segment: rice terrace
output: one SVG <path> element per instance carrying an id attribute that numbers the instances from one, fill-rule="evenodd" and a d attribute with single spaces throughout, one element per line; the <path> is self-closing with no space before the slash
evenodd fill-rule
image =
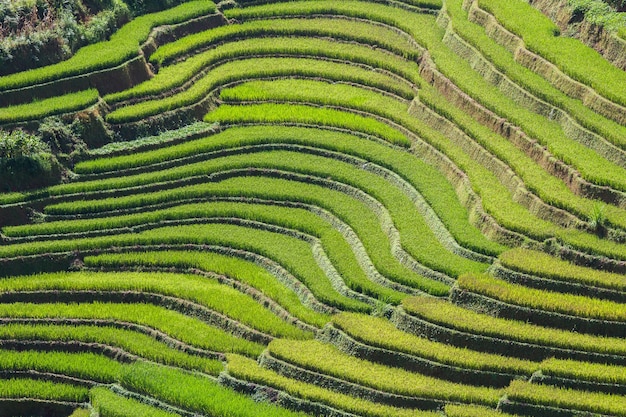
<path id="1" fill-rule="evenodd" d="M 406 417 L 541 417 L 626 416 L 626 0 L 0 0 L 0 417 L 254 417 L 259 416 Z"/>

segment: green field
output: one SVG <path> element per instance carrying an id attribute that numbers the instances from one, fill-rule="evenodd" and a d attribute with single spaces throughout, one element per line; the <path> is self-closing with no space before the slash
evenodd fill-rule
<path id="1" fill-rule="evenodd" d="M 104 417 L 391 416 L 405 417 L 626 416 L 626 75 L 625 71 L 523 0 L 379 0 L 159 1 L 155 12 L 138 15 L 105 40 L 81 48 L 59 63 L 0 77 L 0 416 Z"/>

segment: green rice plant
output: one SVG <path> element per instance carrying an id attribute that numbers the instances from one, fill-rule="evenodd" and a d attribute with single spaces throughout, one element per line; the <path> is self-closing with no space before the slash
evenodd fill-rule
<path id="1" fill-rule="evenodd" d="M 448 49 L 442 42 L 443 30 L 436 25 L 433 17 L 375 4 L 355 1 L 347 1 L 337 5 L 322 1 L 304 1 L 258 6 L 230 11 L 233 17 L 260 17 L 300 15 L 325 13 L 340 14 L 364 18 L 394 26 L 412 35 L 417 42 L 428 49 L 438 68 L 443 73 L 469 94 L 491 110 L 520 126 L 532 137 L 538 139 L 542 144 L 546 145 L 553 154 L 567 163 L 575 162 L 575 166 L 585 178 L 600 185 L 609 185 L 618 189 L 626 189 L 625 174 L 621 168 L 609 162 L 584 146 L 568 139 L 558 124 L 529 111 L 503 96 L 497 88 L 489 84 L 477 73 L 472 70 L 468 63 Z"/>
<path id="2" fill-rule="evenodd" d="M 343 182 L 364 190 L 377 199 L 388 208 L 401 234 L 420 233 L 419 238 L 414 241 L 407 237 L 406 248 L 427 265 L 442 269 L 452 274 L 458 274 L 462 270 L 452 271 L 454 263 L 450 263 L 448 267 L 436 266 L 436 260 L 429 260 L 426 255 L 419 255 L 420 250 L 440 251 L 444 250 L 439 243 L 435 243 L 436 239 L 410 200 L 397 187 L 389 187 L 388 182 L 373 174 L 368 173 L 344 163 L 327 158 L 286 151 L 271 151 L 261 153 L 245 154 L 220 158 L 155 173 L 101 181 L 94 181 L 90 184 L 103 189 L 109 185 L 117 188 L 121 185 L 138 185 L 178 178 L 189 175 L 209 174 L 225 168 L 220 168 L 226 163 L 226 168 L 233 169 L 253 166 L 299 172 Z M 101 203 L 63 203 L 46 207 L 46 213 L 67 213 L 66 209 L 79 210 L 81 206 L 90 206 L 92 211 Z M 484 270 L 484 267 L 470 261 L 458 259 L 455 264 L 464 264 L 475 270 Z M 115 199 L 116 208 L 123 207 L 122 203 L 134 197 Z M 429 242 L 430 248 L 412 249 L 417 246 L 427 244 L 420 241 Z M 75 187 L 84 189 L 90 185 L 84 183 Z M 410 218 L 411 224 L 406 223 Z"/>
<path id="3" fill-rule="evenodd" d="M 35 244 L 13 245 L 13 250 L 21 246 L 21 253 L 45 253 L 51 251 L 81 250 L 91 248 L 106 248 L 112 246 L 124 246 L 166 244 L 210 244 L 231 247 L 249 251 L 266 256 L 280 264 L 304 283 L 321 302 L 359 311 L 368 311 L 370 307 L 366 304 L 346 297 L 335 291 L 330 282 L 313 257 L 311 247 L 308 243 L 292 237 L 272 232 L 227 224 L 210 224 L 208 225 L 199 225 L 159 228 L 150 230 L 137 234 L 129 234 L 105 237 L 80 239 L 65 241 L 39 242 Z M 293 331 L 301 335 L 302 331 L 281 321 L 280 327 L 287 331 Z M 250 312 L 239 311 L 239 313 L 250 316 Z M 424 280 L 426 285 L 431 280 Z"/>
<path id="4" fill-rule="evenodd" d="M 13 123 L 41 119 L 53 115 L 72 112 L 85 109 L 91 106 L 97 102 L 99 98 L 98 91 L 94 89 L 91 89 L 31 102 L 29 103 L 10 106 L 0 108 L 0 124 Z"/>
<path id="5" fill-rule="evenodd" d="M 485 274 L 467 274 L 459 277 L 457 282 L 460 288 L 508 303 L 541 310 L 601 320 L 626 321 L 626 305 L 616 302 L 572 294 L 568 294 L 531 288 L 498 279 Z"/>
<path id="6" fill-rule="evenodd" d="M 433 140 L 450 142 L 450 140 L 431 130 L 409 115 L 406 104 L 372 92 L 349 86 L 339 85 L 331 85 L 321 82 L 293 80 L 270 82 L 250 82 L 231 89 L 223 90 L 221 96 L 226 99 L 238 97 L 263 97 L 268 100 L 301 101 L 313 102 L 329 105 L 339 105 L 373 113 L 400 123 L 422 136 L 428 135 L 427 139 L 432 143 Z M 476 174 L 470 177 L 473 183 L 477 182 L 483 194 L 483 204 L 488 212 L 494 213 L 497 220 L 506 227 L 545 239 L 551 235 L 554 226 L 531 215 L 522 207 L 511 201 L 509 192 L 492 173 L 472 159 L 463 151 L 443 144 L 435 143 L 438 148 L 449 156 L 458 156 L 457 161 L 461 162 L 458 158 L 463 158 L 461 166 L 465 171 L 470 164 Z M 452 150 L 457 155 L 449 155 Z"/>
<path id="7" fill-rule="evenodd" d="M 626 347 L 621 338 L 602 337 L 544 327 L 513 320 L 498 318 L 472 311 L 452 304 L 446 301 L 421 297 L 412 297 L 404 299 L 402 305 L 406 312 L 436 324 L 466 332 L 493 337 L 505 340 L 512 340 L 548 346 L 591 352 L 622 355 L 626 354 Z"/>
<path id="8" fill-rule="evenodd" d="M 324 18 L 314 19 L 293 19 L 267 20 L 261 20 L 219 27 L 184 37 L 178 40 L 160 47 L 151 58 L 152 61 L 161 64 L 197 49 L 236 39 L 244 39 L 266 36 L 295 36 L 318 37 L 332 37 L 340 40 L 355 41 L 367 45 L 376 45 L 382 48 L 398 54 L 408 59 L 414 60 L 419 56 L 417 48 L 412 44 L 408 38 L 399 34 L 388 28 L 373 25 L 366 22 L 349 21 Z"/>
<path id="9" fill-rule="evenodd" d="M 306 417 L 304 413 L 292 412 L 274 405 L 256 402 L 251 398 L 228 389 L 205 377 L 184 372 L 180 370 L 147 363 L 137 362 L 125 368 L 120 381 L 123 386 L 129 389 L 161 400 L 165 402 L 187 410 L 217 417 L 255 417 L 259 416 L 292 417 Z"/>
<path id="10" fill-rule="evenodd" d="M 260 254 L 274 260 L 291 273 L 306 286 L 320 302 L 332 306 L 345 309 L 360 311 L 369 311 L 369 305 L 340 294 L 333 287 L 329 279 L 313 257 L 312 249 L 309 243 L 292 237 L 272 232 L 225 224 L 217 224 L 204 226 L 156 229 L 145 233 L 146 238 L 158 241 L 163 240 L 175 243 L 208 243 L 240 249 Z M 309 333 L 298 330 L 294 336 L 309 337 Z M 192 241 L 188 238 L 193 235 Z"/>
<path id="11" fill-rule="evenodd" d="M 538 363 L 531 361 L 480 352 L 436 342 L 398 330 L 392 323 L 385 319 L 351 313 L 343 313 L 333 316 L 332 323 L 340 329 L 356 340 L 368 345 L 413 355 L 446 364 L 463 368 L 527 375 L 531 374 L 538 369 Z"/>
<path id="12" fill-rule="evenodd" d="M 419 83 L 419 77 L 415 75 L 420 69 L 415 62 L 404 60 L 398 56 L 385 51 L 351 43 L 348 51 L 345 44 L 335 41 L 297 37 L 274 37 L 269 44 L 266 38 L 259 38 L 245 39 L 220 45 L 175 64 L 162 67 L 152 79 L 126 90 L 105 96 L 104 100 L 111 104 L 128 99 L 159 94 L 183 85 L 196 75 L 210 67 L 229 60 L 270 55 L 295 55 L 301 57 L 307 56 L 321 58 L 338 59 L 384 69 L 392 72 L 414 83 Z M 408 98 L 413 98 L 414 92 L 403 84 L 398 84 L 396 88 L 397 92 Z M 395 82 L 390 87 L 399 83 Z"/>
<path id="13" fill-rule="evenodd" d="M 442 2 L 438 0 L 400 0 L 395 3 L 415 6 L 423 9 L 440 9 L 442 6 Z M 240 6 L 248 8 L 252 5 L 268 3 L 271 3 L 267 1 L 245 0 L 240 0 Z M 281 0 L 273 2 L 276 7 L 280 7 Z M 434 10 L 428 11 L 424 10 L 424 12 L 433 12 Z M 330 3 L 332 1 L 326 0 Z M 316 2 L 320 3 L 319 0 Z"/>
<path id="14" fill-rule="evenodd" d="M 253 162 L 254 166 L 300 172 L 346 183 L 364 190 L 379 201 L 388 209 L 393 220 L 401 235 L 403 247 L 423 264 L 454 276 L 469 270 L 485 271 L 488 265 L 462 258 L 447 251 L 442 245 L 416 209 L 414 203 L 398 188 L 389 186 L 388 182 L 376 175 L 365 172 L 341 162 L 322 157 L 306 155 L 295 152 L 273 151 L 271 152 L 212 159 L 209 163 L 192 164 L 181 168 L 186 171 L 199 169 L 206 172 L 201 165 L 217 164 L 222 160 L 233 168 L 245 166 L 237 161 L 249 166 L 244 160 L 266 160 L 261 165 Z M 61 212 L 70 205 L 62 203 L 59 205 L 46 207 L 48 212 Z M 167 179 L 168 171 L 163 171 L 157 175 Z M 124 199 L 116 199 L 115 203 L 119 208 Z M 146 180 L 152 175 L 141 175 Z M 72 203 L 73 209 L 78 209 L 78 205 Z M 133 181 L 132 176 L 123 179 Z M 173 173 L 182 169 L 168 170 Z"/>
<path id="15" fill-rule="evenodd" d="M 344 133 L 312 128 L 277 126 L 246 126 L 228 128 L 216 134 L 184 143 L 159 149 L 127 155 L 103 158 L 77 163 L 74 169 L 78 174 L 95 174 L 112 171 L 139 167 L 179 159 L 228 148 L 277 143 L 297 144 L 331 150 L 371 160 L 380 154 L 393 155 L 393 158 L 386 158 L 385 163 L 375 162 L 397 170 L 396 166 L 391 166 L 394 160 L 402 157 L 416 167 L 427 169 L 428 165 L 419 159 L 375 142 Z M 353 126 L 370 121 L 391 133 L 399 133 L 383 123 L 361 116 Z M 61 194 L 74 191 L 67 188 L 49 187 L 50 194 Z M 302 108 L 303 116 L 305 111 L 313 113 L 319 109 L 303 106 L 292 106 Z M 411 142 L 400 134 L 403 139 L 398 142 L 408 148 Z M 337 118 L 346 113 L 329 109 L 328 114 L 335 114 Z M 207 115 L 211 115 L 228 106 L 221 106 L 215 111 Z M 231 111 L 235 112 L 241 106 L 233 106 Z M 280 110 L 286 110 L 289 106 L 281 105 Z M 250 109 L 257 106 L 245 106 L 243 110 Z M 271 107 L 262 105 L 268 112 Z M 243 116 L 248 112 L 237 112 Z M 438 172 L 431 168 L 433 173 Z"/>
<path id="16" fill-rule="evenodd" d="M 626 253 L 622 245 L 607 241 L 585 232 L 563 228 L 536 217 L 523 207 L 511 200 L 511 192 L 499 182 L 495 175 L 448 139 L 424 126 L 407 113 L 406 105 L 390 98 L 354 87 L 342 85 L 329 85 L 323 82 L 303 80 L 281 80 L 272 82 L 255 81 L 222 91 L 222 97 L 226 99 L 262 98 L 266 100 L 303 101 L 350 107 L 389 118 L 404 125 L 427 139 L 450 157 L 454 157 L 456 163 L 468 173 L 475 187 L 478 187 L 483 195 L 483 204 L 487 212 L 491 213 L 502 226 L 526 234 L 536 239 L 544 239 L 555 235 L 578 249 L 602 254 L 620 259 L 626 259 Z"/>
<path id="17" fill-rule="evenodd" d="M 255 82 L 247 83 L 231 89 L 223 90 L 221 96 L 226 101 L 244 97 L 251 100 L 282 99 L 289 101 L 298 98 L 302 95 L 318 97 L 327 104 L 331 97 L 341 97 L 341 103 L 350 99 L 361 104 L 361 108 L 369 108 L 369 104 L 362 104 L 368 97 L 365 91 L 362 96 L 350 97 L 350 89 L 340 85 L 338 89 L 330 88 L 336 86 L 323 86 L 329 88 L 325 92 L 326 98 L 319 95 L 323 87 L 317 82 L 293 82 L 289 79 L 272 82 Z M 428 228 L 423 222 L 419 231 L 420 237 L 403 242 L 404 247 L 424 264 L 435 269 L 442 270 L 456 277 L 459 272 L 438 265 L 436 259 L 429 255 L 421 257 L 417 254 L 429 250 L 423 247 L 414 249 L 410 245 L 424 239 L 429 233 Z M 403 228 L 400 222 L 396 224 L 401 233 L 405 230 L 417 230 L 415 221 L 410 228 Z M 368 193 L 374 196 L 378 195 L 369 188 Z M 388 206 L 395 221 L 401 217 L 395 217 L 389 205 Z M 411 216 L 407 215 L 402 217 L 415 219 L 415 215 Z M 465 262 L 464 268 L 469 268 L 469 262 Z M 441 260 L 450 266 L 449 261 Z M 429 242 L 430 247 L 434 248 L 433 244 Z M 297 87 L 297 91 L 291 89 Z M 309 93 L 312 88 L 313 93 Z"/>
<path id="18" fill-rule="evenodd" d="M 344 241 L 344 237 L 327 222 L 305 209 L 289 208 L 265 204 L 248 204 L 233 202 L 211 202 L 178 206 L 166 209 L 115 217 L 47 223 L 42 223 L 29 230 L 21 230 L 33 236 L 39 232 L 62 233 L 117 229 L 121 233 L 127 233 L 129 227 L 153 224 L 164 221 L 206 218 L 239 218 L 277 225 L 291 229 L 296 229 L 319 238 L 326 252 L 350 288 L 377 297 L 391 297 L 397 304 L 405 295 L 371 282 L 359 265 L 349 244 Z M 150 254 L 140 253 L 112 255 L 105 255 L 92 262 L 90 258 L 84 261 L 91 265 L 118 265 L 119 262 L 150 259 L 149 264 L 186 265 L 191 262 L 194 267 L 203 266 L 224 270 L 222 264 L 228 260 L 237 261 L 241 271 L 233 265 L 229 272 L 245 282 L 250 280 L 240 272 L 249 271 L 250 267 L 255 268 L 254 276 L 263 271 L 265 280 L 255 280 L 255 286 L 261 286 L 266 294 L 270 288 L 264 282 L 268 282 L 279 287 L 273 287 L 269 294 L 297 316 L 310 323 L 321 326 L 327 322 L 328 317 L 317 314 L 302 305 L 291 291 L 276 283 L 274 277 L 266 271 L 242 260 L 213 254 L 206 255 L 178 252 L 169 257 L 159 259 Z M 210 262 L 218 258 L 221 262 Z M 381 232 L 382 239 L 387 239 Z M 243 268 L 248 263 L 249 268 Z"/>
<path id="19" fill-rule="evenodd" d="M 91 161 L 95 158 L 109 157 L 99 160 L 106 160 L 121 152 L 139 152 L 155 148 L 167 148 L 173 146 L 180 141 L 192 137 L 198 137 L 199 135 L 213 133 L 216 126 L 202 122 L 197 122 L 172 130 L 168 130 L 157 135 L 144 137 L 128 141 L 108 143 L 98 148 L 88 150 L 87 153 Z M 82 163 L 87 163 L 90 161 L 86 161 Z"/>
<path id="20" fill-rule="evenodd" d="M 448 417 L 513 417 L 513 415 L 504 413 L 487 407 L 471 405 L 467 405 L 447 404 L 444 409 L 445 415 Z"/>
<path id="21" fill-rule="evenodd" d="M 238 105 L 222 105 L 207 114 L 203 119 L 207 122 L 218 122 L 224 124 L 261 123 L 272 123 L 277 124 L 294 123 L 343 128 L 356 132 L 360 132 L 380 138 L 397 145 L 408 147 L 409 142 L 405 135 L 385 124 L 374 119 L 345 111 L 328 108 L 323 108 L 294 104 L 263 103 L 259 104 L 242 106 Z"/>
<path id="22" fill-rule="evenodd" d="M 472 45 L 500 71 L 504 73 L 512 80 L 537 97 L 565 110 L 583 126 L 599 134 L 614 144 L 622 148 L 626 147 L 626 127 L 619 124 L 596 113 L 581 102 L 568 96 L 544 78 L 516 62 L 512 53 L 498 44 L 486 34 L 484 28 L 469 21 L 467 12 L 463 9 L 461 0 L 451 0 L 446 5 L 446 10 L 452 21 L 452 26 L 456 34 Z"/>
<path id="23" fill-rule="evenodd" d="M 179 417 L 179 414 L 165 411 L 133 399 L 124 397 L 114 393 L 108 389 L 103 387 L 97 387 L 90 389 L 89 394 L 90 402 L 101 417 L 125 417 L 130 415 L 138 417 Z"/>
<path id="24" fill-rule="evenodd" d="M 68 417 L 90 417 L 90 410 L 86 408 L 76 408 L 72 414 Z"/>
<path id="25" fill-rule="evenodd" d="M 70 376 L 102 383 L 112 383 L 116 381 L 120 374 L 123 365 L 115 360 L 97 354 L 89 353 L 43 352 L 32 350 L 15 351 L 1 349 L 0 354 L 0 369 L 7 371 L 27 371 L 32 370 L 40 372 L 46 372 Z"/>
<path id="26" fill-rule="evenodd" d="M 444 248 L 415 207 L 413 203 L 399 187 L 390 186 L 389 182 L 377 175 L 366 172 L 348 164 L 327 158 L 286 151 L 267 152 L 216 158 L 207 163 L 203 162 L 152 174 L 141 174 L 142 182 L 154 177 L 166 179 L 173 178 L 169 174 L 178 176 L 177 172 L 186 171 L 197 171 L 196 175 L 205 170 L 203 166 L 223 163 L 231 165 L 231 169 L 245 164 L 245 160 L 262 161 L 262 165 L 253 162 L 252 165 L 273 169 L 279 169 L 304 173 L 345 183 L 365 191 L 384 205 L 388 210 L 402 238 L 403 247 L 412 255 L 425 265 L 453 276 L 469 271 L 484 271 L 488 265 L 466 259 L 451 253 Z M 133 181 L 133 177 L 125 177 L 124 182 Z M 105 181 L 113 184 L 119 180 Z M 104 182 L 95 182 L 101 185 Z M 46 210 L 52 210 L 51 206 Z"/>
<path id="27" fill-rule="evenodd" d="M 233 18 L 242 21 L 249 19 L 257 19 L 288 15 L 304 16 L 329 14 L 330 15 L 342 15 L 359 18 L 371 19 L 372 15 L 367 13 L 370 11 L 365 7 L 364 2 L 349 0 L 338 3 L 331 0 L 318 0 L 314 1 L 309 0 L 305 1 L 272 3 L 242 8 L 235 8 L 225 11 L 225 15 L 229 18 Z M 423 7 L 428 7 L 437 9 L 441 8 L 442 3 L 437 0 L 433 2 L 427 1 L 411 0 L 411 4 Z M 371 9 L 375 9 L 378 5 L 370 3 Z M 398 8 L 403 13 L 407 12 L 405 10 Z"/>
<path id="28" fill-rule="evenodd" d="M 626 399 L 621 395 L 615 395 L 559 388 L 543 385 L 535 384 L 519 380 L 514 380 L 506 390 L 506 394 L 510 400 L 534 404 L 584 411 L 601 414 L 606 414 L 616 416 L 626 416 Z"/>
<path id="29" fill-rule="evenodd" d="M 439 114 L 454 122 L 460 128 L 473 139 L 477 141 L 486 149 L 514 170 L 527 188 L 545 202 L 553 206 L 564 209 L 585 220 L 589 212 L 594 210 L 598 203 L 594 200 L 580 197 L 572 192 L 564 182 L 554 176 L 538 165 L 535 161 L 509 141 L 482 125 L 465 112 L 456 108 L 446 101 L 432 88 L 427 87 L 420 90 L 419 100 Z M 604 206 L 607 220 L 612 224 L 622 228 L 626 228 L 626 213 L 623 209 L 613 206 Z"/>
<path id="30" fill-rule="evenodd" d="M 0 339 L 27 340 L 72 341 L 79 341 L 87 343 L 98 343 L 120 348 L 127 352 L 149 360 L 169 365 L 216 375 L 222 370 L 223 366 L 220 361 L 205 358 L 200 356 L 192 355 L 170 347 L 164 343 L 160 342 L 149 336 L 133 331 L 111 327 L 82 325 L 6 324 L 0 327 Z"/>
<path id="31" fill-rule="evenodd" d="M 501 264 L 508 268 L 525 273 L 538 276 L 561 281 L 567 281 L 619 290 L 621 291 L 626 290 L 626 285 L 623 275 L 617 274 L 577 265 L 554 257 L 546 253 L 522 248 L 516 248 L 502 253 L 499 257 Z"/>
<path id="32" fill-rule="evenodd" d="M 526 134 L 546 147 L 551 154 L 579 171 L 582 176 L 589 181 L 601 185 L 606 185 L 619 190 L 626 190 L 625 180 L 626 176 L 623 168 L 605 159 L 594 151 L 579 143 L 568 138 L 559 124 L 533 112 L 516 103 L 502 94 L 498 88 L 490 84 L 479 74 L 471 69 L 471 66 L 442 43 L 433 43 L 433 47 L 429 49 L 439 70 L 452 80 L 459 87 L 484 106 L 510 122 L 522 128 Z"/>
<path id="33" fill-rule="evenodd" d="M 559 36 L 559 29 L 551 20 L 522 0 L 508 2 L 506 6 L 496 1 L 490 0 L 479 0 L 478 4 L 494 15 L 499 22 L 505 27 L 522 38 L 527 48 L 543 57 L 556 65 L 564 72 L 574 79 L 590 86 L 600 94 L 621 105 L 626 105 L 626 76 L 623 71 L 612 65 L 593 49 L 587 46 L 577 39 Z"/>
<path id="34" fill-rule="evenodd" d="M 474 403 L 495 406 L 502 395 L 502 390 L 483 387 L 477 387 L 454 383 L 362 360 L 343 353 L 332 346 L 315 340 L 304 342 L 275 339 L 268 346 L 269 353 L 274 357 L 303 368 L 390 393 L 423 398 L 430 398 L 448 401 Z"/>
<path id="35" fill-rule="evenodd" d="M 0 282 L 0 287 L 5 291 L 62 290 L 135 291 L 161 294 L 195 302 L 212 310 L 219 312 L 261 331 L 272 335 L 299 338 L 305 338 L 311 335 L 288 324 L 260 305 L 253 298 L 214 280 L 198 276 L 186 274 L 127 272 L 77 272 L 67 273 L 44 274 L 9 278 Z"/>
<path id="36" fill-rule="evenodd" d="M 215 6 L 213 2 L 205 0 L 190 1 L 167 10 L 138 17 L 118 30 L 108 41 L 92 44 L 80 49 L 70 58 L 57 64 L 51 65 L 6 76 L 0 78 L 0 91 L 53 81 L 59 79 L 78 75 L 119 65 L 132 58 L 138 56 L 139 45 L 147 39 L 151 29 L 157 26 L 182 22 L 198 16 L 215 12 Z"/>
<path id="37" fill-rule="evenodd" d="M 150 196 L 143 196 L 143 201 L 147 202 L 146 198 L 150 198 L 154 201 L 173 201 L 186 198 L 209 196 L 232 197 L 233 195 L 251 197 L 259 196 L 266 200 L 289 201 L 295 200 L 303 203 L 316 205 L 331 211 L 353 228 L 364 245 L 374 264 L 381 273 L 390 279 L 430 291 L 436 294 L 447 294 L 448 288 L 444 284 L 425 279 L 411 270 L 399 264 L 392 254 L 389 238 L 384 231 L 376 214 L 360 202 L 340 192 L 324 187 L 287 180 L 240 177 L 226 180 L 217 186 L 203 185 L 183 188 L 169 192 L 160 192 Z M 14 255 L 29 250 L 34 253 L 50 250 L 86 248 L 102 245 L 132 244 L 137 236 L 129 235 L 122 235 L 118 237 L 73 240 L 74 242 L 60 241 L 48 244 L 42 243 L 18 244 L 5 248 Z M 346 252 L 324 237 L 324 245 L 330 249 L 328 254 L 347 279 L 356 278 L 360 268 L 347 272 L 343 267 L 352 256 L 348 254 L 339 259 L 335 258 Z M 299 278 L 305 277 L 304 282 L 324 282 L 324 278 L 314 278 L 320 271 L 315 267 L 305 265 L 305 261 L 293 263 L 292 273 L 298 270 L 310 276 L 295 274 Z M 319 285 L 309 286 L 317 297 L 328 298 L 318 293 Z M 125 204 L 127 200 L 118 199 L 110 204 Z M 292 259 L 285 247 L 283 259 Z M 311 256 L 303 252 L 303 258 L 308 260 Z M 359 282 L 358 278 L 352 282 Z"/>
<path id="38" fill-rule="evenodd" d="M 267 143 L 291 143 L 336 151 L 362 158 L 392 170 L 412 185 L 427 201 L 459 243 L 481 253 L 496 254 L 502 251 L 503 247 L 485 238 L 477 229 L 469 223 L 467 211 L 459 202 L 452 186 L 438 170 L 412 155 L 351 135 L 326 130 L 278 126 L 250 126 L 230 128 L 210 137 L 163 149 L 126 156 L 93 160 L 79 164 L 75 168 L 76 172 L 92 173 L 139 166 L 171 160 L 235 146 L 242 146 Z M 15 228 L 9 227 L 2 229 L 5 234 L 12 236 L 36 233 L 41 230 L 25 226 Z M 263 108 L 260 115 L 270 118 L 268 109 L 272 106 L 277 116 L 287 110 L 298 106 L 274 105 L 259 105 Z M 235 106 L 228 109 L 239 117 L 247 117 L 253 106 Z M 398 132 L 373 119 L 356 116 L 363 120 L 356 124 L 375 123 L 387 128 L 392 132 Z M 318 110 L 313 108 L 301 106 L 303 118 Z M 208 116 L 214 115 L 228 106 L 220 106 L 215 112 L 211 112 Z M 61 188 L 49 189 L 53 193 L 61 193 Z M 336 112 L 335 110 L 319 109 L 320 111 Z"/>
<path id="39" fill-rule="evenodd" d="M 47 381 L 20 378 L 18 379 L 0 379 L 0 398 L 33 398 L 59 401 L 80 402 L 85 402 L 88 400 L 89 388 L 62 383 L 55 383 Z"/>
<path id="40" fill-rule="evenodd" d="M 276 280 L 276 278 L 266 270 L 252 262 L 230 256 L 209 252 L 156 251 L 131 253 L 107 254 L 85 257 L 84 261 L 87 266 L 98 267 L 140 266 L 174 267 L 181 268 L 195 268 L 205 271 L 214 272 L 250 285 L 259 290 L 265 295 L 274 300 L 292 314 L 307 323 L 320 327 L 327 323 L 329 318 L 326 314 L 318 313 L 303 305 L 294 292 Z"/>
<path id="41" fill-rule="evenodd" d="M 325 81 L 292 79 L 281 79 L 279 80 L 271 80 L 249 81 L 231 88 L 223 89 L 220 93 L 220 98 L 226 102 L 265 101 L 269 100 L 305 102 L 321 105 L 332 106 L 340 106 L 350 109 L 356 109 L 383 116 L 389 116 L 392 120 L 400 118 L 395 113 L 406 112 L 407 102 L 386 97 L 378 93 L 350 85 L 330 83 Z"/>
<path id="42" fill-rule="evenodd" d="M 591 211 L 589 215 L 589 225 L 599 234 L 604 234 L 607 222 L 607 218 L 605 212 L 605 206 L 599 203 L 593 204 L 593 206 Z"/>
<path id="43" fill-rule="evenodd" d="M 542 362 L 540 366 L 541 372 L 545 375 L 581 380 L 591 381 L 600 383 L 615 384 L 626 384 L 626 367 L 576 361 L 572 360 L 551 358 Z"/>
<path id="44" fill-rule="evenodd" d="M 200 79 L 196 80 L 190 88 L 166 98 L 146 101 L 119 108 L 107 115 L 107 121 L 115 124 L 132 122 L 164 112 L 191 105 L 200 102 L 213 90 L 230 82 L 251 78 L 262 78 L 282 76 L 294 76 L 319 77 L 339 81 L 351 81 L 390 90 L 408 97 L 413 97 L 413 91 L 403 83 L 383 74 L 370 71 L 350 65 L 315 59 L 301 58 L 251 58 L 243 60 L 228 62 L 214 68 Z"/>
<path id="45" fill-rule="evenodd" d="M 0 305 L 0 317 L 17 318 L 74 318 L 92 320 L 108 320 L 134 323 L 159 330 L 178 340 L 196 347 L 212 351 L 223 352 L 234 352 L 255 357 L 263 350 L 263 346 L 235 336 L 195 318 L 161 307 L 145 304 L 122 304 L 94 302 L 77 304 L 52 304 L 14 303 Z M 215 366 L 215 372 L 220 370 Z"/>
<path id="46" fill-rule="evenodd" d="M 555 235 L 567 243 L 577 248 L 621 259 L 626 259 L 626 252 L 622 244 L 600 239 L 596 236 L 580 231 L 561 228 L 533 216 L 525 209 L 511 200 L 509 191 L 502 185 L 498 183 L 495 177 L 481 165 L 471 159 L 469 155 L 463 153 L 462 156 L 468 164 L 480 172 L 474 172 L 476 180 L 480 181 L 481 188 L 487 192 L 489 198 L 482 201 L 489 212 L 495 209 L 496 219 L 514 230 L 522 231 L 534 237 L 546 239 Z M 65 185 L 52 188 L 55 192 L 81 192 L 100 189 L 120 188 L 173 180 L 188 176 L 206 175 L 215 171 L 220 164 L 226 163 L 227 169 L 250 168 L 250 161 L 260 161 L 254 163 L 255 166 L 273 169 L 291 164 L 288 170 L 302 171 L 310 162 L 295 163 L 296 160 L 304 158 L 310 161 L 313 157 L 291 152 L 288 158 L 285 151 L 276 151 L 247 155 L 229 156 L 225 163 L 221 157 L 213 160 L 165 170 L 161 172 Z M 80 212 L 89 212 L 106 209 L 116 209 L 133 206 L 149 204 L 145 197 L 131 196 L 97 201 L 62 203 L 46 207 L 46 212 L 52 214 L 64 214 Z M 317 170 L 331 162 L 325 158 L 318 158 Z M 422 260 L 430 266 L 435 259 L 422 256 Z M 339 171 L 334 170 L 329 174 L 324 173 L 324 177 L 335 177 Z M 370 185 L 364 189 L 371 194 Z M 418 245 L 421 238 L 411 243 Z M 349 176 L 346 181 L 350 182 L 353 177 Z M 379 182 L 380 177 L 372 176 Z M 443 266 L 448 271 L 450 267 Z M 387 192 L 394 191 L 390 188 Z"/>
<path id="47" fill-rule="evenodd" d="M 394 407 L 343 394 L 311 384 L 288 378 L 270 370 L 260 367 L 256 361 L 238 355 L 228 354 L 227 359 L 228 373 L 238 379 L 268 386 L 284 391 L 293 396 L 308 401 L 319 402 L 337 409 L 345 410 L 354 414 L 370 417 L 437 417 L 437 413 Z"/>
<path id="48" fill-rule="evenodd" d="M 620 243 L 602 238 L 593 234 L 573 229 L 560 229 L 556 235 L 558 241 L 573 248 L 589 253 L 603 255 L 610 258 L 621 260 L 626 260 L 626 253 L 624 250 L 624 245 Z"/>
<path id="49" fill-rule="evenodd" d="M 9 192 L 7 193 L 0 193 L 0 204 L 9 204 L 18 202 L 22 201 L 26 198 L 28 194 L 21 192 Z"/>

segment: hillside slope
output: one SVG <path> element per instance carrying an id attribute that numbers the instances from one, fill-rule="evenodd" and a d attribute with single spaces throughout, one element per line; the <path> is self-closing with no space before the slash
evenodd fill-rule
<path id="1" fill-rule="evenodd" d="M 12 185 L 17 171 L 2 171 L 0 204 L 0 416 L 307 416 L 626 416 L 626 73 L 579 40 L 561 36 L 556 24 L 523 0 L 334 0 L 212 2 L 196 0 L 136 18 L 105 41 L 82 48 L 71 58 L 53 65 L 0 77 L 0 127 L 2 131 L 0 169 L 36 160 L 52 151 L 66 170 L 63 181 L 19 190 Z"/>

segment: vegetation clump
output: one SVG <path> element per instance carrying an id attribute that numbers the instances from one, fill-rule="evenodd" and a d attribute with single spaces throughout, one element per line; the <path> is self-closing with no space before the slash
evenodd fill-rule
<path id="1" fill-rule="evenodd" d="M 68 58 L 80 47 L 104 40 L 122 25 L 130 20 L 131 12 L 128 6 L 121 0 L 71 0 L 67 1 L 49 0 L 14 1 L 0 0 L 0 76 L 55 63 Z"/>
<path id="2" fill-rule="evenodd" d="M 32 188 L 45 185 L 60 174 L 60 167 L 56 159 L 50 152 L 50 147 L 43 142 L 40 137 L 19 129 L 11 131 L 0 130 L 0 191 L 12 191 L 27 188 Z"/>
<path id="3" fill-rule="evenodd" d="M 568 3 L 573 9 L 574 14 L 581 14 L 591 23 L 598 25 L 611 32 L 615 32 L 626 29 L 626 15 L 620 12 L 626 11 L 626 1 L 620 0 L 609 0 L 605 1 L 599 0 L 569 0 Z"/>

